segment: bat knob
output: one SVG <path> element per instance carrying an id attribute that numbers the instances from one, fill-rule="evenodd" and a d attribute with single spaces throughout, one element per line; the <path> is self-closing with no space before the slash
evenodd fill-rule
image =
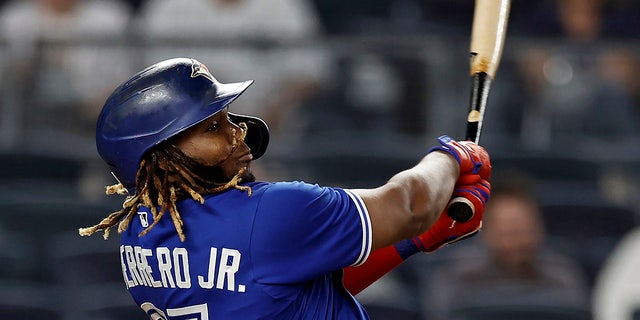
<path id="1" fill-rule="evenodd" d="M 463 197 L 459 197 L 451 200 L 448 206 L 447 211 L 448 216 L 454 220 L 454 221 L 462 223 L 471 220 L 474 214 L 474 207 L 472 203 L 467 199 Z"/>

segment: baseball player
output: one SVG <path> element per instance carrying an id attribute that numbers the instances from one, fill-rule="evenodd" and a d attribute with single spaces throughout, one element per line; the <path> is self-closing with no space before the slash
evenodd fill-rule
<path id="1" fill-rule="evenodd" d="M 93 226 L 78 230 L 82 236 L 101 231 L 108 237 L 110 228 L 117 224 L 121 242 L 119 251 L 124 282 L 136 303 L 153 319 L 368 319 L 366 312 L 353 296 L 415 253 L 429 252 L 479 231 L 485 204 L 490 194 L 490 159 L 485 149 L 471 142 L 457 142 L 445 136 L 413 167 L 394 176 L 386 184 L 374 189 L 349 189 L 325 187 L 303 182 L 256 182 L 249 165 L 265 153 L 269 139 L 268 127 L 260 118 L 230 113 L 229 106 L 253 81 L 225 84 L 217 81 L 202 63 L 190 58 L 177 58 L 160 62 L 143 70 L 118 87 L 107 100 L 98 119 L 96 138 L 98 152 L 112 170 L 119 183 L 107 188 L 107 193 L 127 195 L 122 208 Z M 452 197 L 464 197 L 476 211 L 472 220 L 463 223 L 451 221 L 444 208 Z"/>

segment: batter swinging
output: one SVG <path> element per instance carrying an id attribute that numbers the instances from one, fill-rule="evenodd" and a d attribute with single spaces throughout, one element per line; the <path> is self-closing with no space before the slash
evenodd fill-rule
<path id="1" fill-rule="evenodd" d="M 485 203 L 489 198 L 491 165 L 486 150 L 472 141 L 457 142 L 445 136 L 414 167 L 396 174 L 386 184 L 374 189 L 349 189 L 327 187 L 301 182 L 256 182 L 249 165 L 265 153 L 269 139 L 268 126 L 259 118 L 230 113 L 229 106 L 253 81 L 225 84 L 217 81 L 202 63 L 190 58 L 177 58 L 160 62 L 143 70 L 118 87 L 107 100 L 98 119 L 96 138 L 98 151 L 118 180 L 117 184 L 107 187 L 107 193 L 127 195 L 122 207 L 94 226 L 79 229 L 81 236 L 103 231 L 106 239 L 112 226 L 116 226 L 121 240 L 120 253 L 123 278 L 133 299 L 153 319 L 368 319 L 366 312 L 353 296 L 417 252 L 431 252 L 480 230 Z M 454 196 L 467 198 L 477 212 L 470 222 L 454 223 L 445 212 L 448 201 Z"/>

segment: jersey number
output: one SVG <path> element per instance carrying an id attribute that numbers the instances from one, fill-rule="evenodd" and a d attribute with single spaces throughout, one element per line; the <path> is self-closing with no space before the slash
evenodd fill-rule
<path id="1" fill-rule="evenodd" d="M 208 313 L 208 308 L 207 304 L 202 304 L 178 308 L 171 308 L 166 310 L 166 314 L 150 302 L 146 302 L 141 305 L 142 310 L 145 311 L 151 320 L 168 320 L 172 317 L 185 316 L 193 316 L 188 318 L 180 318 L 186 320 L 209 320 Z"/>

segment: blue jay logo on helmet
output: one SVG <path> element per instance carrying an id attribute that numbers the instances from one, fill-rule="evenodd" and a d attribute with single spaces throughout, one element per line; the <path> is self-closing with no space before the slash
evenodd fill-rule
<path id="1" fill-rule="evenodd" d="M 125 187 L 130 195 L 135 193 L 135 180 L 140 162 L 147 151 L 154 146 L 178 134 L 222 110 L 244 92 L 253 82 L 253 80 L 234 83 L 222 83 L 216 80 L 205 65 L 194 59 L 186 58 L 175 58 L 156 63 L 137 73 L 114 90 L 104 104 L 96 125 L 96 144 L 99 154 L 110 167 L 114 175 Z M 268 127 L 260 118 L 229 113 L 233 122 L 246 122 L 248 129 L 245 140 L 255 160 L 263 155 L 266 150 L 269 139 Z"/>
<path id="2" fill-rule="evenodd" d="M 192 67 L 191 77 L 194 78 L 200 76 L 202 76 L 208 79 L 212 82 L 216 82 L 214 78 L 206 66 L 194 60 Z"/>

